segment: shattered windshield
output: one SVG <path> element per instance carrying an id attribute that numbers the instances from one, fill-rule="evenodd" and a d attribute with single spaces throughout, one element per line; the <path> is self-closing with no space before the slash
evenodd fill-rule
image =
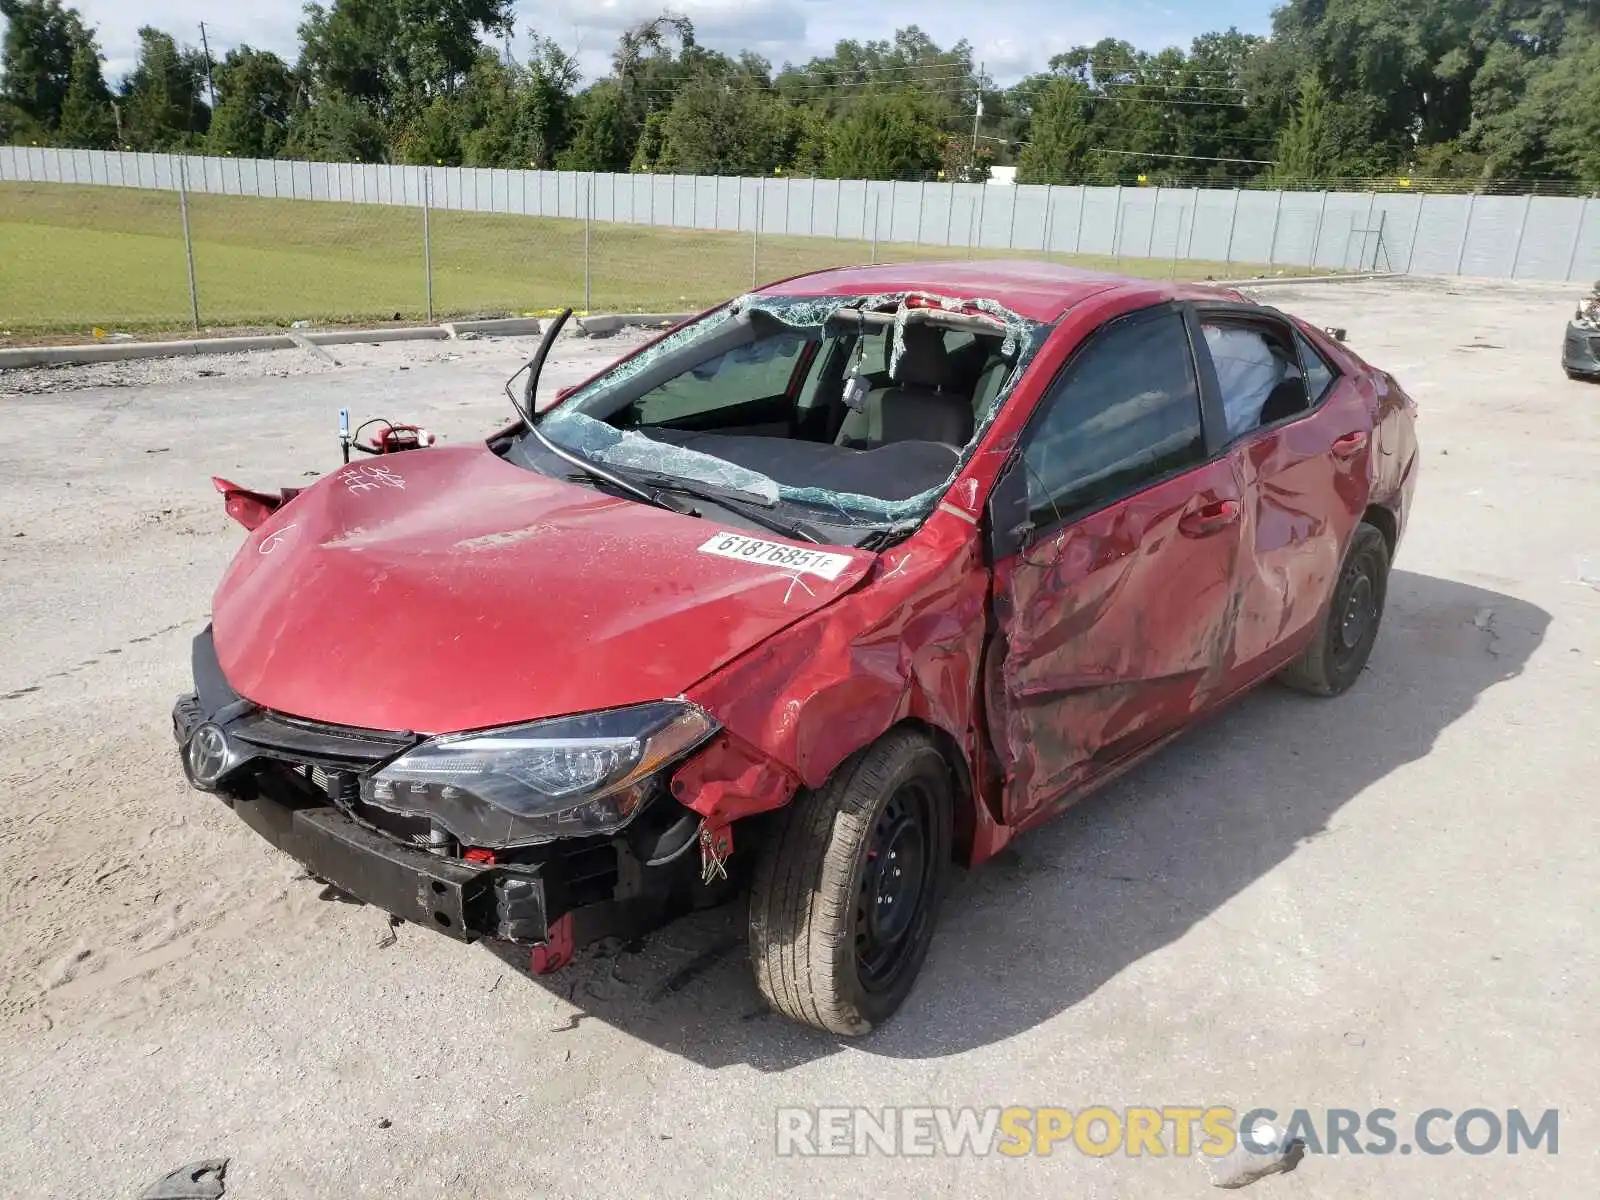
<path id="1" fill-rule="evenodd" d="M 789 505 L 816 510 L 813 519 L 848 525 L 893 526 L 920 521 L 948 487 L 1049 331 L 1047 326 L 1022 317 L 991 300 L 957 300 L 917 292 L 882 295 L 815 297 L 744 296 L 663 339 L 589 382 L 538 420 L 538 434 L 567 453 L 661 487 L 696 487 L 763 506 Z M 528 466 L 529 447 L 510 456 Z"/>

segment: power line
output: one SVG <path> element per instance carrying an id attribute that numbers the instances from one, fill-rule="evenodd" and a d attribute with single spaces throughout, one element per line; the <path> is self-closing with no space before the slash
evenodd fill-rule
<path id="1" fill-rule="evenodd" d="M 1250 107 L 1241 101 L 1185 100 L 1090 94 L 1083 99 L 1090 101 L 1100 101 L 1170 105 L 1199 106 L 1218 108 L 1244 108 Z"/>
<path id="2" fill-rule="evenodd" d="M 1144 88 L 1174 91 L 1218 91 L 1245 94 L 1247 89 L 1238 86 L 1204 85 L 1185 83 L 1155 83 L 1140 81 L 1121 82 L 1117 81 L 1108 81 L 1100 85 L 1104 87 L 1127 88 Z"/>
<path id="3" fill-rule="evenodd" d="M 1222 76 L 1232 79 L 1237 79 L 1239 72 L 1229 69 L 1204 69 L 1187 66 L 1159 67 L 1148 64 L 1142 65 L 1134 63 L 1121 65 L 1087 63 L 1088 69 L 1098 74 L 1132 74 L 1136 73 L 1160 75 L 1184 74 L 1200 77 L 1211 77 Z"/>
<path id="4" fill-rule="evenodd" d="M 1273 166 L 1278 164 L 1273 160 L 1258 160 L 1210 156 L 1169 154 L 1138 151 L 1128 151 L 1094 147 L 1089 152 L 1140 158 L 1206 161 Z"/>
<path id="5" fill-rule="evenodd" d="M 958 60 L 947 63 L 933 63 L 891 67 L 864 67 L 856 68 L 834 67 L 811 67 L 803 68 L 785 67 L 779 74 L 825 74 L 831 72 L 842 74 L 887 74 L 891 73 L 957 69 L 972 73 L 970 64 L 963 68 Z"/>

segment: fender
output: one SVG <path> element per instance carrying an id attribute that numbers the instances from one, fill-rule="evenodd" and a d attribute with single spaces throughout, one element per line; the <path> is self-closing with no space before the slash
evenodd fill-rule
<path id="1" fill-rule="evenodd" d="M 820 788 L 843 761 L 908 719 L 930 727 L 959 752 L 973 786 L 971 860 L 989 856 L 1010 836 L 991 810 L 977 692 L 985 643 L 989 582 L 975 525 L 938 510 L 915 538 L 881 554 L 860 587 L 788 628 L 700 682 L 685 694 L 721 721 L 726 734 L 679 771 L 672 787 L 678 799 L 717 825 L 786 805 L 800 787 Z"/>

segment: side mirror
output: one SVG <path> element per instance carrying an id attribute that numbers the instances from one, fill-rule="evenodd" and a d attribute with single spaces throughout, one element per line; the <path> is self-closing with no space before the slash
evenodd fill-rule
<path id="1" fill-rule="evenodd" d="M 1031 542 L 1034 529 L 1025 468 L 1019 451 L 1013 454 L 993 487 L 986 503 L 984 536 L 988 562 L 991 566 L 1021 551 Z"/>

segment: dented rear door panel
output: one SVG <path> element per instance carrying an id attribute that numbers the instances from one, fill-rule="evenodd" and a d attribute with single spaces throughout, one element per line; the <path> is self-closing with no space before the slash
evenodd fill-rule
<path id="1" fill-rule="evenodd" d="M 1370 488 L 1368 467 L 1374 430 L 1365 380 L 1342 377 L 1322 405 L 1300 420 L 1248 436 L 1234 447 L 1245 489 L 1245 553 L 1242 566 L 1234 682 L 1241 685 L 1299 647 L 1319 619 L 1351 537 L 1367 505 Z"/>

